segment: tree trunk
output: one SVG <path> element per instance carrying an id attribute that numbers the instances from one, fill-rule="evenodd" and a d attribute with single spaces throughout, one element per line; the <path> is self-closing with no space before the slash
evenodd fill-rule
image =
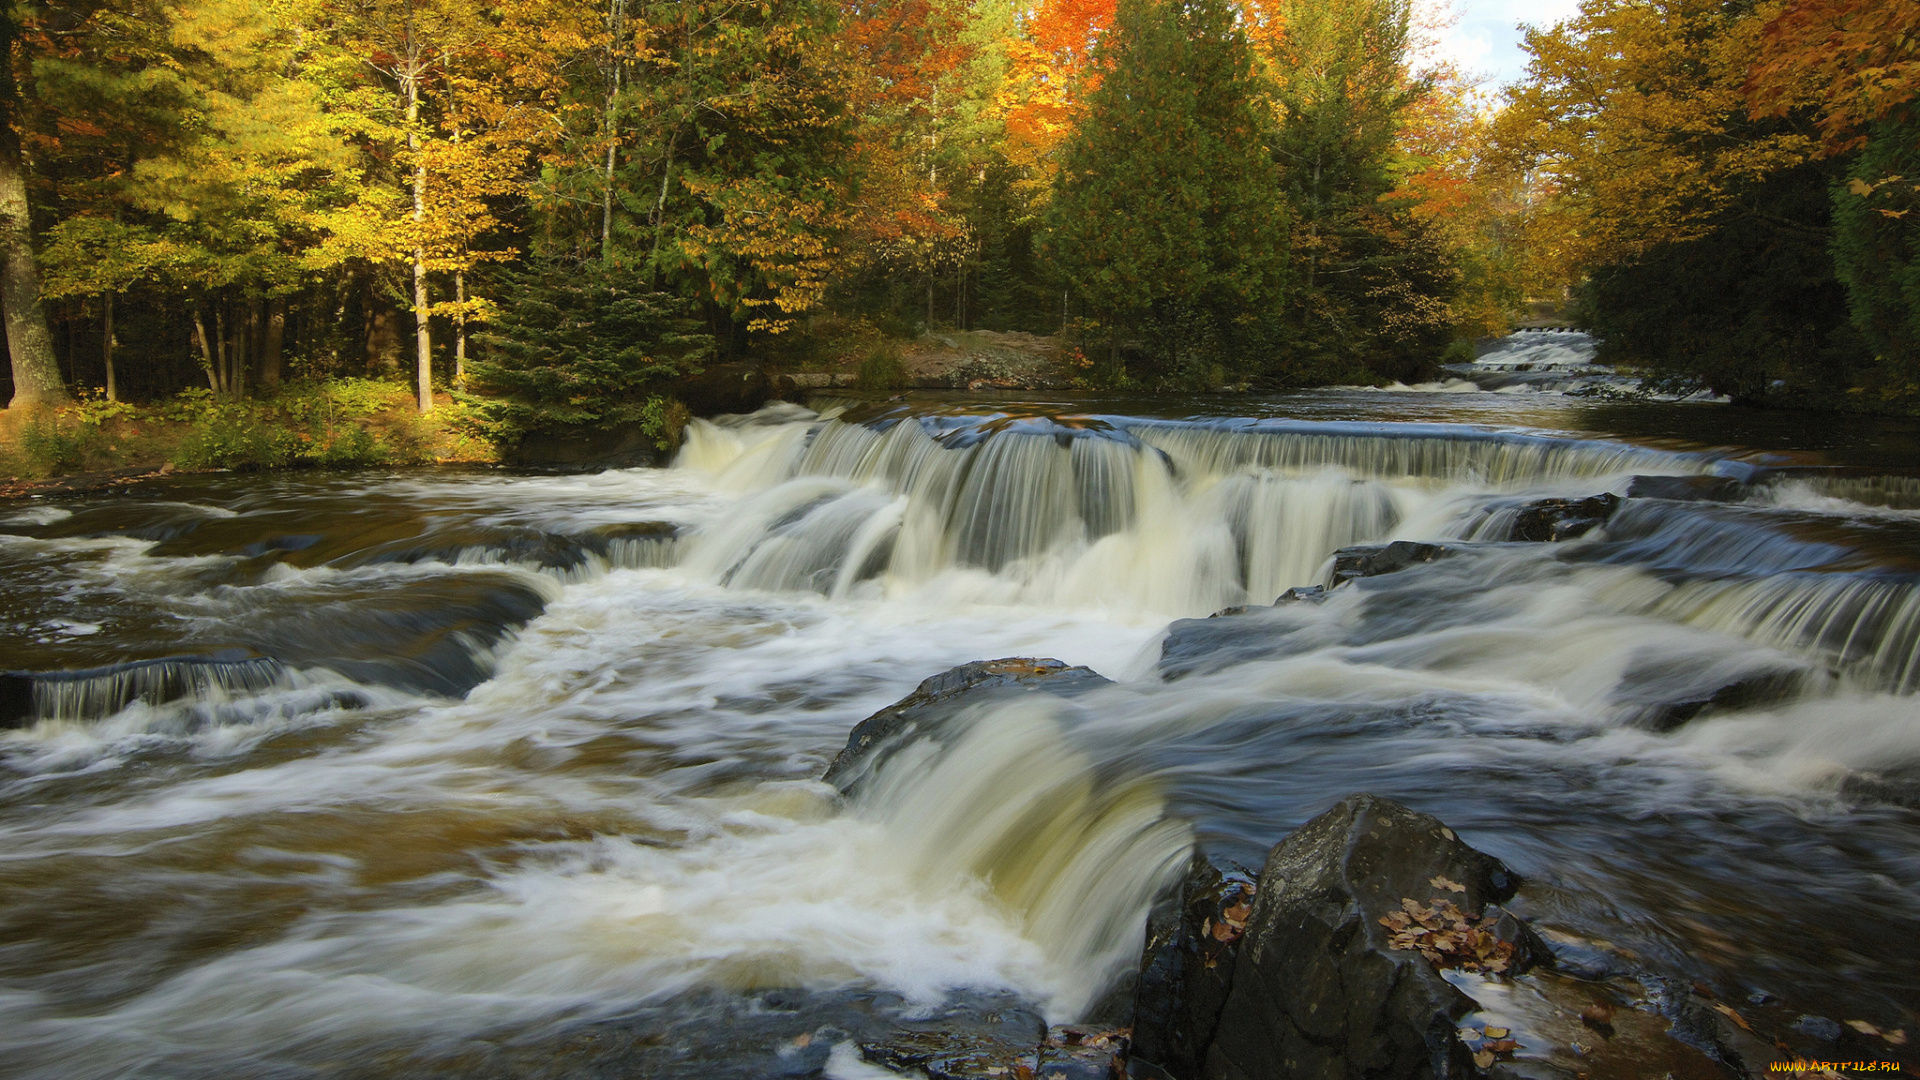
<path id="1" fill-rule="evenodd" d="M 63 403 L 71 399 L 60 373 L 41 297 L 39 277 L 33 254 L 26 185 L 25 164 L 18 138 L 7 117 L 0 117 L 0 307 L 4 308 L 5 330 L 10 353 L 14 393 L 9 407 L 24 407 Z"/>
<path id="2" fill-rule="evenodd" d="M 214 367 L 217 376 L 216 391 L 224 395 L 230 393 L 231 384 L 230 347 L 226 326 L 226 305 L 222 303 L 215 308 L 216 361 Z"/>
<path id="3" fill-rule="evenodd" d="M 283 297 L 277 297 L 270 301 L 264 329 L 264 338 L 260 354 L 259 377 L 260 384 L 266 388 L 278 388 L 282 379 L 282 359 L 287 317 L 287 300 Z"/>
<path id="4" fill-rule="evenodd" d="M 603 186 L 602 263 L 610 263 L 612 258 L 613 236 L 614 182 L 616 161 L 617 139 L 616 105 L 621 83 L 621 72 L 619 54 L 620 38 L 623 28 L 624 5 L 622 0 L 610 0 L 608 12 L 609 48 L 609 73 L 608 94 L 604 122 L 605 131 L 608 141 Z"/>
<path id="5" fill-rule="evenodd" d="M 455 324 L 456 330 L 455 353 L 455 385 L 464 384 L 467 350 L 466 294 L 464 286 L 464 272 L 456 270 L 455 275 L 456 303 Z"/>
<path id="6" fill-rule="evenodd" d="M 217 394 L 220 388 L 216 367 L 199 302 L 195 301 L 191 304 L 193 337 L 201 356 L 201 364 L 208 378 L 210 388 Z"/>
<path id="7" fill-rule="evenodd" d="M 114 295 L 111 291 L 102 294 L 103 308 L 103 357 L 106 401 L 119 402 L 114 361 Z"/>
<path id="8" fill-rule="evenodd" d="M 432 411 L 431 335 L 424 240 L 417 240 L 412 256 L 419 412 L 424 414 Z M 403 81 L 407 103 L 407 145 L 414 158 L 412 179 L 413 195 L 413 219 L 418 229 L 424 229 L 427 174 L 420 156 L 419 123 L 419 84 L 417 71 L 410 71 Z"/>

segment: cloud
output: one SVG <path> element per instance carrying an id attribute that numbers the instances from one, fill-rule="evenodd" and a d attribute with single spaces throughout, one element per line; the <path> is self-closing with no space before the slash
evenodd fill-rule
<path id="1" fill-rule="evenodd" d="M 1452 62 L 1463 71 L 1486 75 L 1493 86 L 1516 82 L 1525 76 L 1526 55 L 1520 48 L 1521 34 L 1517 26 L 1522 23 L 1545 27 L 1578 14 L 1578 0 L 1451 0 L 1421 0 L 1419 7 L 1423 21 L 1447 21 L 1447 9 L 1451 7 L 1452 23 L 1436 33 L 1434 45 L 1427 51 L 1435 58 Z"/>

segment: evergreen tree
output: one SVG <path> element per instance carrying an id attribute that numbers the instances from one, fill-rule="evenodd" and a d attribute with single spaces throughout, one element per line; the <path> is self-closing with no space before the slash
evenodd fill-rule
<path id="1" fill-rule="evenodd" d="M 636 271 L 593 261 L 556 261 L 503 273 L 497 289 L 506 299 L 491 318 L 489 331 L 476 337 L 480 355 L 469 368 L 468 391 L 460 396 L 477 411 L 490 438 L 509 446 L 533 432 L 589 431 L 639 423 L 664 444 L 677 435 L 660 388 L 670 379 L 696 372 L 715 344 L 690 315 L 690 302 L 647 286 Z"/>
<path id="2" fill-rule="evenodd" d="M 1045 249 L 1057 272 L 1106 326 L 1111 363 L 1117 367 L 1123 335 L 1145 329 L 1157 340 L 1160 381 L 1210 383 L 1224 374 L 1211 369 L 1225 352 L 1208 353 L 1205 343 L 1222 341 L 1265 310 L 1280 293 L 1284 268 L 1284 219 L 1248 44 L 1227 0 L 1123 0 L 1093 62 L 1101 81 L 1088 97 L 1086 114 L 1063 148 L 1062 164 L 1046 219 Z"/>
<path id="3" fill-rule="evenodd" d="M 1920 120 L 1919 116 L 1872 124 L 1865 147 L 1853 160 L 1845 183 L 1834 186 L 1834 258 L 1839 279 L 1846 285 L 1854 324 L 1886 367 L 1885 374 L 1910 395 L 1920 387 L 1920 324 L 1920 211 L 1920 195 L 1910 178 L 1920 174 Z"/>
<path id="4" fill-rule="evenodd" d="M 1295 0 L 1279 5 L 1277 17 L 1286 30 L 1273 55 L 1279 128 L 1273 144 L 1287 204 L 1294 214 L 1291 251 L 1295 284 L 1288 297 L 1287 335 L 1269 376 L 1283 382 L 1318 382 L 1365 365 L 1378 376 L 1409 379 L 1421 376 L 1450 337 L 1452 318 L 1444 300 L 1457 290 L 1457 271 L 1435 231 L 1414 220 L 1403 207 L 1382 202 L 1396 186 L 1395 157 L 1408 110 L 1429 90 L 1408 72 L 1411 4 L 1404 0 Z"/>

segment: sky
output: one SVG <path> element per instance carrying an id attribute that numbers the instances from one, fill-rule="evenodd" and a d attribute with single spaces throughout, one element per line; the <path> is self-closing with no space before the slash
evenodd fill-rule
<path id="1" fill-rule="evenodd" d="M 1487 91 L 1518 80 L 1524 75 L 1526 55 L 1520 48 L 1521 36 L 1516 24 L 1527 23 L 1543 27 L 1571 17 L 1577 12 L 1578 0 L 1452 0 L 1451 7 L 1458 21 L 1442 33 L 1435 52 L 1457 64 L 1463 72 L 1488 75 Z M 1446 0 L 1425 0 L 1424 7 L 1437 8 L 1446 6 Z"/>

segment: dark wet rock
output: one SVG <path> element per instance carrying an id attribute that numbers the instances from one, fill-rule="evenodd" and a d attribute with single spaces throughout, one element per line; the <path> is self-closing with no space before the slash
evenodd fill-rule
<path id="1" fill-rule="evenodd" d="M 1239 941 L 1244 930 L 1245 912 L 1235 920 L 1226 919 L 1227 910 L 1252 898 L 1253 883 L 1225 878 L 1197 848 L 1180 883 L 1159 899 L 1149 916 L 1132 1015 L 1133 1055 L 1165 1070 L 1168 1075 L 1181 1078 L 1202 1076 L 1206 1051 L 1212 1040 L 1232 982 Z"/>
<path id="2" fill-rule="evenodd" d="M 1397 572 L 1412 566 L 1432 562 L 1456 553 L 1458 549 L 1447 545 L 1410 541 L 1396 541 L 1383 545 L 1370 545 L 1345 548 L 1334 553 L 1329 588 L 1336 588 L 1354 580 Z"/>
<path id="3" fill-rule="evenodd" d="M 0 729 L 23 727 L 32 722 L 34 710 L 32 675 L 20 672 L 0 672 Z"/>
<path id="4" fill-rule="evenodd" d="M 1734 478 L 1701 475 L 1687 476 L 1643 476 L 1634 476 L 1630 481 L 1626 493 L 1628 499 L 1661 499 L 1675 501 L 1700 501 L 1723 502 L 1737 501 L 1745 495 L 1746 486 Z"/>
<path id="5" fill-rule="evenodd" d="M 1272 850 L 1263 868 L 1230 989 L 1201 1074 L 1211 1080 L 1262 1080 L 1287 1077 L 1448 1078 L 1474 1075 L 1470 1056 L 1454 1028 L 1476 1005 L 1415 951 L 1392 949 L 1380 919 L 1410 899 L 1422 904 L 1444 897 L 1470 916 L 1513 895 L 1519 881 L 1501 862 L 1468 846 L 1438 820 L 1381 797 L 1352 795 L 1286 838 Z M 1436 878 L 1461 887 L 1457 894 Z"/>
<path id="6" fill-rule="evenodd" d="M 964 664 L 924 680 L 910 695 L 868 717 L 851 731 L 846 747 L 836 756 L 821 779 L 850 793 L 885 752 L 922 730 L 922 726 L 950 713 L 964 696 L 968 703 L 1036 691 L 1069 697 L 1111 682 L 1085 666 L 1070 666 L 1056 659 L 1007 658 Z"/>
<path id="7" fill-rule="evenodd" d="M 1619 507 L 1621 498 L 1608 492 L 1581 499 L 1545 499 L 1528 504 L 1519 511 L 1508 534 L 1508 540 L 1528 542 L 1558 542 L 1578 537 L 1605 523 Z"/>
<path id="8" fill-rule="evenodd" d="M 1309 602 L 1321 602 L 1327 595 L 1325 587 L 1316 585 L 1314 586 L 1298 586 L 1290 588 L 1278 596 L 1274 602 L 1276 606 L 1290 603 Z"/>
<path id="9" fill-rule="evenodd" d="M 1841 781 L 1840 790 L 1842 795 L 1858 801 L 1886 804 L 1920 810 L 1920 767 L 1909 766 L 1892 768 L 1882 771 L 1866 771 L 1850 774 Z M 0 723 L 4 723 L 4 699 L 0 697 Z"/>
<path id="10" fill-rule="evenodd" d="M 1801 1015 L 1792 1026 L 1795 1032 L 1826 1042 L 1839 1042 L 1843 1032 L 1840 1024 L 1828 1018 L 1814 1015 Z"/>
<path id="11" fill-rule="evenodd" d="M 1129 1057 L 1129 1040 L 1123 1032 L 1067 1026 L 1056 1026 L 1049 1029 L 1046 1041 L 1039 1049 L 1035 1075 L 1040 1080 L 1122 1080 L 1126 1076 Z"/>
<path id="12" fill-rule="evenodd" d="M 1159 672 L 1162 678 L 1170 681 L 1190 674 L 1217 671 L 1233 665 L 1287 654 L 1286 639 L 1299 632 L 1306 624 L 1284 604 L 1276 607 L 1248 606 L 1225 609 L 1205 619 L 1183 619 L 1171 623 L 1162 645 Z"/>
<path id="13" fill-rule="evenodd" d="M 1677 662 L 1666 666 L 1678 669 L 1664 673 L 1637 667 L 1621 680 L 1627 689 L 1615 697 L 1615 703 L 1630 709 L 1632 725 L 1657 732 L 1668 732 L 1711 712 L 1754 708 L 1790 700 L 1803 692 L 1809 672 L 1801 667 L 1779 667 L 1729 676 Z"/>
<path id="14" fill-rule="evenodd" d="M 931 1080 L 982 1080 L 1013 1075 L 1021 1069 L 1031 1072 L 1037 1062 L 1038 1042 L 1018 1042 L 983 1033 L 936 1031 L 902 1031 L 879 1041 L 860 1044 L 861 1056 L 866 1061 L 899 1072 L 919 1069 Z"/>

